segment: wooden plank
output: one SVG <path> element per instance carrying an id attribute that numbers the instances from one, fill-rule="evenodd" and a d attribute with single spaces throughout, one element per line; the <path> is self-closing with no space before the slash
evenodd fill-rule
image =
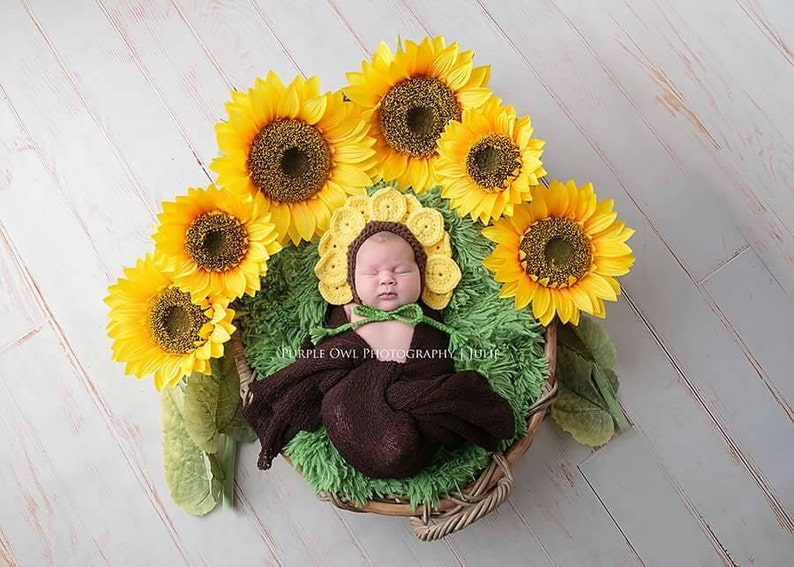
<path id="1" fill-rule="evenodd" d="M 666 144 L 674 150 L 686 171 L 694 174 L 698 192 L 724 203 L 777 278 L 794 294 L 794 200 L 789 189 L 794 182 L 794 138 L 789 134 L 794 123 L 794 113 L 786 95 L 794 86 L 790 63 L 769 47 L 769 41 L 758 32 L 765 22 L 751 19 L 739 3 L 698 2 L 670 2 L 662 5 L 654 0 L 629 4 L 615 1 L 597 4 L 575 0 L 556 0 L 542 6 L 565 21 L 593 53 L 594 61 L 620 88 L 632 102 L 641 117 L 652 125 Z M 692 151 L 692 141 L 703 145 L 701 151 Z M 776 88 L 768 88 L 768 81 L 774 81 Z"/>
<path id="2" fill-rule="evenodd" d="M 647 566 L 691 565 L 708 566 L 730 565 L 712 544 L 709 533 L 698 519 L 688 500 L 649 448 L 647 440 L 635 431 L 630 431 L 612 441 L 579 466 L 580 470 Z"/>
<path id="3" fill-rule="evenodd" d="M 618 208 L 627 201 L 639 207 L 654 231 L 662 236 L 678 259 L 696 279 L 703 277 L 745 245 L 745 240 L 726 211 L 704 193 L 690 190 L 700 182 L 699 172 L 686 169 L 646 122 L 635 118 L 631 105 L 616 86 L 605 77 L 576 35 L 565 30 L 536 4 L 505 3 L 488 7 L 491 15 L 476 2 L 458 3 L 455 7 L 435 2 L 399 2 L 412 10 L 421 26 L 431 35 L 441 34 L 460 42 L 462 47 L 476 50 L 476 64 L 492 64 L 491 86 L 498 95 L 522 112 L 532 114 L 536 136 L 547 141 L 544 163 L 553 177 L 574 178 L 581 183 L 592 180 L 597 188 L 617 198 Z M 364 2 L 354 0 L 336 3 L 355 32 L 372 50 L 382 36 L 382 26 L 372 24 L 372 16 L 364 7 Z M 687 151 L 706 155 L 705 149 L 693 142 L 683 143 Z M 692 203 L 691 210 L 674 204 L 684 199 Z M 527 22 L 531 22 L 532 33 L 527 33 Z M 491 20 L 492 14 L 504 31 Z M 704 236 L 702 226 L 710 227 Z"/>
<path id="4" fill-rule="evenodd" d="M 486 565 L 493 564 L 498 560 L 507 564 L 518 564 L 530 567 L 552 567 L 557 565 L 545 545 L 526 523 L 522 522 L 515 508 L 506 502 L 496 510 L 460 532 L 448 536 L 451 545 L 455 546 L 464 565 Z"/>
<path id="5" fill-rule="evenodd" d="M 790 64 L 794 64 L 794 53 L 791 39 L 794 35 L 794 23 L 791 17 L 790 7 L 787 3 L 774 0 L 739 0 L 738 4 L 745 12 L 757 27 L 759 32 L 765 36 L 771 44 Z"/>
<path id="6" fill-rule="evenodd" d="M 604 325 L 618 349 L 618 361 L 615 369 L 620 379 L 619 397 L 635 428 L 650 443 L 650 448 L 701 519 L 705 528 L 713 537 L 715 544 L 736 565 L 784 565 L 794 551 L 791 523 L 778 498 L 789 495 L 760 490 L 757 474 L 768 475 L 772 469 L 753 463 L 752 470 L 747 466 L 746 449 L 740 448 L 735 429 L 727 429 L 711 414 L 717 395 L 724 395 L 728 390 L 717 385 L 704 392 L 704 385 L 671 351 L 670 342 L 636 305 L 638 301 L 631 292 L 626 300 L 610 307 Z M 697 355 L 715 364 L 723 358 L 735 367 L 720 367 L 722 380 L 730 381 L 737 372 L 735 360 L 738 349 L 734 346 L 714 346 L 706 344 L 706 329 L 692 332 L 693 343 L 703 348 Z M 745 410 L 756 427 L 767 429 L 769 419 L 766 406 L 762 413 L 756 400 L 748 400 Z M 790 438 L 786 441 L 774 440 L 782 462 L 789 458 L 779 449 L 792 443 Z M 680 318 L 692 305 L 686 305 L 674 310 Z M 658 291 L 666 298 L 673 294 Z M 752 389 L 748 387 L 746 393 L 752 396 Z"/>
<path id="7" fill-rule="evenodd" d="M 11 253 L 12 244 L 8 236 L 0 228 L 0 322 L 0 352 L 17 345 L 23 343 L 39 332 L 44 321 L 44 315 L 33 300 L 16 263 Z M 0 185 L 0 193 L 4 187 Z"/>
<path id="8" fill-rule="evenodd" d="M 695 5 L 679 0 L 673 0 L 663 5 L 656 1 L 647 5 L 647 18 L 653 18 L 648 24 L 657 24 L 658 33 L 667 35 L 666 45 L 679 45 L 672 33 L 673 26 L 678 29 L 678 38 L 686 38 L 686 42 L 695 53 L 717 81 L 717 89 L 725 88 L 735 97 L 726 101 L 718 111 L 734 114 L 736 124 L 723 126 L 737 128 L 735 141 L 739 142 L 740 131 L 749 134 L 753 124 L 747 121 L 747 111 L 751 111 L 753 120 L 767 135 L 782 136 L 791 148 L 790 128 L 794 125 L 794 109 L 785 93 L 794 88 L 793 58 L 785 43 L 792 36 L 785 33 L 794 30 L 790 23 L 794 12 L 791 6 L 753 0 L 741 0 L 728 4 L 706 2 Z M 741 149 L 742 143 L 727 147 L 734 151 Z M 700 84 L 701 89 L 707 90 L 712 88 L 705 84 Z M 775 88 L 768 88 L 769 80 L 774 82 Z M 763 3 L 769 9 L 767 14 Z"/>
<path id="9" fill-rule="evenodd" d="M 258 443 L 244 446 L 240 455 L 236 481 L 250 507 L 256 511 L 260 522 L 266 524 L 277 546 L 279 557 L 285 565 L 299 564 L 324 565 L 373 565 L 367 550 L 361 544 L 356 534 L 352 532 L 337 512 L 329 505 L 318 500 L 306 484 L 283 459 L 277 459 L 272 468 L 264 472 L 257 469 L 255 464 L 259 449 Z"/>
<path id="10" fill-rule="evenodd" d="M 705 282 L 703 286 L 724 323 L 757 373 L 757 377 L 768 389 L 790 418 L 794 420 L 794 383 L 791 379 L 791 363 L 788 359 L 794 339 L 794 302 L 773 278 L 754 251 L 746 250 Z"/>
<path id="11" fill-rule="evenodd" d="M 0 15 L 7 24 L 8 31 L 0 36 L 0 52 L 15 55 L 0 59 L 0 71 L 3 75 L 3 138 L 8 165 L 19 153 L 31 153 L 42 165 L 42 178 L 52 183 L 52 189 L 38 206 L 42 208 L 65 206 L 91 247 L 91 257 L 103 267 L 103 281 L 109 281 L 125 259 L 133 259 L 149 246 L 149 235 L 156 210 L 155 197 L 128 176 L 129 168 L 117 155 L 106 134 L 86 106 L 84 100 L 26 13 L 13 3 L 2 3 Z M 68 273 L 70 266 L 69 254 L 60 257 L 49 254 L 52 270 Z M 12 144 L 14 130 L 20 139 L 29 139 L 27 145 L 17 151 Z M 125 222 L 118 222 L 113 214 L 123 210 Z M 8 187 L 20 187 L 20 180 L 13 176 Z M 8 188 L 4 200 L 13 197 L 13 191 Z M 28 128 L 20 128 L 17 124 L 23 120 Z M 33 226 L 39 226 L 39 221 L 33 220 Z M 13 105 L 4 102 L 13 98 Z"/>
<path id="12" fill-rule="evenodd" d="M 98 8 L 95 2 L 83 1 L 69 4 L 32 0 L 22 9 L 14 10 L 12 16 L 15 20 L 24 16 L 36 27 L 40 40 L 56 58 L 69 86 L 77 94 L 80 103 L 102 130 L 109 145 L 125 168 L 127 175 L 144 195 L 148 195 L 154 210 L 159 210 L 159 202 L 184 192 L 186 188 L 207 183 L 208 175 L 197 165 L 194 148 L 157 93 L 139 69 L 133 56 Z M 12 80 L 9 95 L 23 114 L 25 110 L 17 89 L 22 84 Z M 205 135 L 211 140 L 215 133 L 208 131 Z"/>
<path id="13" fill-rule="evenodd" d="M 223 103 L 229 100 L 230 82 L 204 51 L 202 41 L 184 21 L 177 6 L 167 1 L 143 2 L 99 2 L 91 8 L 86 1 L 86 10 L 99 9 L 115 31 L 124 46 L 119 48 L 139 70 L 144 79 L 162 103 L 195 154 L 195 158 L 204 168 L 218 152 L 213 126 L 223 115 Z M 100 30 L 106 27 L 98 18 L 90 22 Z M 177 187 L 184 185 L 183 179 Z"/>
<path id="14" fill-rule="evenodd" d="M 531 448 L 514 469 L 516 484 L 508 504 L 514 507 L 523 522 L 540 541 L 553 560 L 553 564 L 560 567 L 585 565 L 640 566 L 643 562 L 618 528 L 577 467 L 578 463 L 592 454 L 592 450 L 577 443 L 568 435 L 561 431 L 549 416 L 536 435 Z"/>
<path id="15" fill-rule="evenodd" d="M 53 329 L 48 324 L 41 332 L 24 343 L 0 353 L 0 427 L 4 441 L 0 446 L 0 481 L 6 488 L 0 515 L 3 537 L 14 551 L 15 561 L 21 565 L 56 565 L 77 564 L 90 565 L 155 564 L 161 562 L 190 565 L 178 542 L 170 539 L 166 523 L 155 521 L 143 489 L 137 482 L 125 456 L 109 431 L 109 425 L 92 402 L 91 397 Z"/>
<path id="16" fill-rule="evenodd" d="M 290 57 L 305 75 L 319 75 L 324 88 L 338 89 L 346 84 L 345 73 L 352 70 L 359 70 L 361 61 L 367 54 L 367 48 L 360 41 L 356 34 L 345 27 L 344 17 L 334 5 L 324 2 L 271 3 L 254 1 L 257 7 L 256 11 L 274 35 L 284 45 Z M 385 28 L 381 30 L 386 40 L 394 43 L 397 37 L 395 28 Z M 302 41 L 291 41 L 299 36 Z"/>
<path id="17" fill-rule="evenodd" d="M 0 530 L 0 564 L 4 567 L 15 567 L 17 564 L 15 560 L 13 555 L 13 551 L 10 545 Z"/>
<path id="18" fill-rule="evenodd" d="M 251 2 L 227 3 L 208 3 L 197 0 L 173 0 L 181 17 L 201 43 L 202 48 L 231 87 L 242 90 L 252 87 L 255 77 L 264 77 L 268 70 L 273 70 L 286 82 L 303 73 L 291 57 L 284 43 L 274 36 L 257 8 Z M 220 107 L 218 116 L 225 116 Z"/>
<path id="19" fill-rule="evenodd" d="M 464 562 L 452 536 L 446 538 L 441 542 L 421 542 L 412 533 L 407 518 L 343 512 L 343 519 L 358 539 L 361 545 L 375 565 L 387 565 L 391 564 L 431 566 L 444 567 L 454 565 L 463 566 Z M 468 528 L 463 533 L 468 534 L 472 531 Z"/>

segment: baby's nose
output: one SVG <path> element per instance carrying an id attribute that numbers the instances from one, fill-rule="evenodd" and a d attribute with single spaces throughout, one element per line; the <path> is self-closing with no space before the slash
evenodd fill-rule
<path id="1" fill-rule="evenodd" d="M 380 273 L 380 284 L 394 284 L 395 280 L 394 276 L 391 271 L 385 271 L 385 270 Z"/>

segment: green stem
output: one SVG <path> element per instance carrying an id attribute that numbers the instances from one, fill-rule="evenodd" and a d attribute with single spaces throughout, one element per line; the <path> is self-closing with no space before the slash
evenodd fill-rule
<path id="1" fill-rule="evenodd" d="M 616 425 L 619 431 L 624 431 L 630 428 L 630 426 L 624 415 L 621 407 L 617 401 L 615 392 L 605 374 L 598 364 L 593 364 L 593 376 L 597 386 L 608 407 L 608 411 Z"/>
<path id="2" fill-rule="evenodd" d="M 234 504 L 234 485 L 237 444 L 234 439 L 227 435 L 222 435 L 223 439 L 223 461 L 222 459 L 224 474 L 223 497 L 223 503 L 224 507 L 232 508 Z"/>

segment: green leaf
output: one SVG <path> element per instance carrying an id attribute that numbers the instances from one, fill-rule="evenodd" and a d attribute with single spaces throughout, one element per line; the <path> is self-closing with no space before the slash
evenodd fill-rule
<path id="1" fill-rule="evenodd" d="M 612 416 L 605 410 L 561 385 L 560 393 L 551 408 L 551 414 L 556 423 L 565 431 L 572 435 L 577 442 L 594 447 L 602 445 L 609 441 L 614 435 L 614 424 Z"/>
<path id="2" fill-rule="evenodd" d="M 620 431 L 629 429 L 629 425 L 617 400 L 616 394 L 618 386 L 617 376 L 612 369 L 616 361 L 616 350 L 606 332 L 594 321 L 588 317 L 582 317 L 578 325 L 567 324 L 558 326 L 558 350 L 562 352 L 570 351 L 592 364 L 591 383 L 598 393 L 596 398 L 592 397 L 590 389 L 584 384 L 575 385 L 569 380 L 568 386 L 575 392 L 580 394 L 586 399 L 608 411 Z M 562 372 L 565 381 L 565 367 Z"/>
<path id="3" fill-rule="evenodd" d="M 183 417 L 184 405 L 184 393 L 178 388 L 164 388 L 161 397 L 161 405 L 163 428 L 163 449 L 166 481 L 169 487 L 171 498 L 188 513 L 194 515 L 203 515 L 213 510 L 221 499 L 222 484 L 213 476 L 211 459 L 192 440 L 187 431 Z"/>
<path id="4" fill-rule="evenodd" d="M 560 383 L 573 393 L 578 395 L 595 405 L 606 409 L 606 405 L 593 381 L 592 375 L 593 369 L 593 363 L 584 358 L 576 351 L 569 349 L 564 345 L 560 345 L 557 356 L 556 376 Z"/>
<path id="5" fill-rule="evenodd" d="M 185 406 L 185 423 L 188 432 L 195 444 L 205 452 L 214 453 L 218 450 L 218 436 L 233 420 L 240 404 L 239 379 L 232 355 L 228 355 L 221 358 L 211 360 L 211 376 L 195 372 L 187 379 Z"/>
<path id="6" fill-rule="evenodd" d="M 607 333 L 594 321 L 590 317 L 582 316 L 577 326 L 569 324 L 561 325 L 558 331 L 558 340 L 570 348 L 577 351 L 583 358 L 598 364 L 604 368 L 613 368 L 617 358 L 616 350 Z"/>
<path id="7" fill-rule="evenodd" d="M 574 352 L 586 361 L 593 362 L 593 355 L 589 348 L 582 340 L 576 331 L 576 327 L 569 323 L 567 324 L 557 324 L 557 342 L 558 350 L 565 348 Z M 580 323 L 587 317 L 581 316 Z"/>
<path id="8" fill-rule="evenodd" d="M 236 441 L 240 442 L 249 443 L 255 441 L 257 437 L 256 433 L 249 427 L 238 408 L 238 410 L 229 424 L 220 431 L 222 433 L 227 435 Z"/>
<path id="9" fill-rule="evenodd" d="M 227 435 L 222 435 L 222 441 L 221 448 L 218 453 L 220 463 L 222 464 L 224 481 L 223 484 L 223 502 L 225 507 L 233 507 L 234 501 L 234 481 L 237 452 L 237 441 Z"/>
<path id="10" fill-rule="evenodd" d="M 615 392 L 617 392 L 619 388 L 619 383 L 618 378 L 615 372 L 610 368 L 605 368 L 604 371 L 609 382 Z"/>

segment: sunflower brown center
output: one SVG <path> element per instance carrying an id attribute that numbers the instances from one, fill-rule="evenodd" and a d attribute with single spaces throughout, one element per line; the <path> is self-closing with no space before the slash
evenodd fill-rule
<path id="1" fill-rule="evenodd" d="M 539 221 L 532 225 L 523 236 L 519 248 L 522 254 L 522 264 L 527 274 L 535 276 L 539 279 L 549 278 L 549 287 L 566 286 L 573 282 L 568 279 L 580 280 L 588 271 L 592 261 L 592 254 L 590 240 L 577 223 L 568 219 L 556 217 Z"/>
<path id="2" fill-rule="evenodd" d="M 238 219 L 231 215 L 218 211 L 213 211 L 199 216 L 194 219 L 187 231 L 185 242 L 185 252 L 203 269 L 208 271 L 223 272 L 234 268 L 239 265 L 244 258 L 248 250 L 248 236 L 245 228 Z"/>
<path id="3" fill-rule="evenodd" d="M 255 137 L 250 147 L 247 166 L 252 181 L 262 192 L 275 201 L 292 203 L 306 200 L 320 191 L 328 179 L 332 164 L 330 150 L 325 139 L 316 128 L 300 120 L 284 119 L 268 123 Z"/>
<path id="4" fill-rule="evenodd" d="M 200 306 L 192 303 L 189 293 L 181 291 L 175 287 L 168 287 L 157 297 L 149 311 L 149 329 L 151 336 L 161 349 L 172 354 L 186 354 L 192 352 L 205 340 L 200 337 L 199 331 L 209 320 Z"/>
<path id="5" fill-rule="evenodd" d="M 467 171 L 470 177 L 483 188 L 498 190 L 503 189 L 505 181 L 509 179 L 520 165 L 520 151 L 506 136 L 495 134 L 483 137 L 471 147 L 467 155 L 466 162 Z"/>
<path id="6" fill-rule="evenodd" d="M 460 117 L 460 106 L 453 92 L 448 86 L 438 79 L 424 76 L 417 76 L 402 81 L 393 86 L 382 99 L 378 117 L 379 124 L 386 142 L 398 152 L 415 157 L 427 158 L 435 154 L 437 142 L 448 122 Z"/>

